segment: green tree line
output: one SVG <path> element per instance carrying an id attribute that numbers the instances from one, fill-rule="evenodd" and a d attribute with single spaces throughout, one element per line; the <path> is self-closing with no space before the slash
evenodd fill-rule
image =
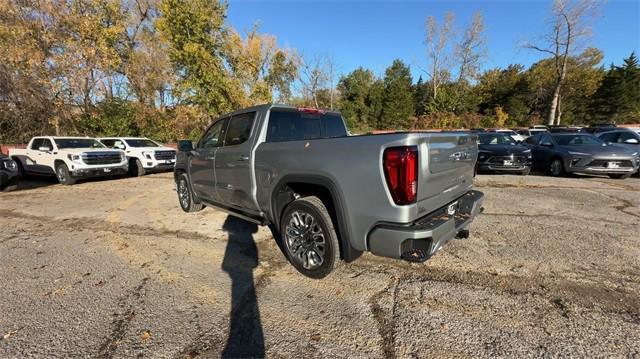
<path id="1" fill-rule="evenodd" d="M 487 50 L 482 16 L 478 12 L 464 28 L 457 25 L 454 13 L 446 13 L 442 21 L 428 16 L 424 27 L 425 67 L 416 67 L 421 75 L 415 80 L 408 65 L 398 58 L 380 75 L 361 67 L 339 77 L 331 58 L 303 56 L 293 49 L 279 47 L 276 36 L 261 33 L 258 27 L 241 32 L 226 23 L 227 3 L 216 0 L 0 0 L 0 142 L 23 142 L 35 135 L 116 135 L 147 136 L 163 141 L 197 137 L 212 119 L 223 113 L 251 105 L 272 102 L 337 109 L 342 112 L 352 132 L 399 129 L 523 126 L 541 123 L 640 122 L 640 66 L 634 53 L 617 65 L 602 66 L 603 53 L 596 48 L 578 48 L 576 33 L 567 34 L 564 27 L 587 28 L 586 17 L 596 0 L 556 0 L 552 6 L 549 42 L 523 47 L 549 55 L 528 68 L 517 64 L 481 71 Z"/>

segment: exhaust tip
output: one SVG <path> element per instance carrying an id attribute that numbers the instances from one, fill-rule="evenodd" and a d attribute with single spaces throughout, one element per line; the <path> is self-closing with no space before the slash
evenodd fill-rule
<path id="1" fill-rule="evenodd" d="M 455 239 L 467 239 L 469 236 L 469 230 L 464 229 L 457 232 Z"/>

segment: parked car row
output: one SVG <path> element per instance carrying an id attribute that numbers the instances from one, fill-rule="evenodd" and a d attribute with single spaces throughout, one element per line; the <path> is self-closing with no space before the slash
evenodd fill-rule
<path id="1" fill-rule="evenodd" d="M 146 138 L 103 138 L 42 136 L 33 138 L 25 149 L 10 149 L 8 158 L 15 163 L 16 172 L 19 176 L 30 175 L 36 175 L 43 176 L 52 175 L 56 176 L 59 182 L 65 185 L 72 185 L 79 179 L 129 174 L 135 176 L 141 176 L 147 171 L 172 169 L 175 163 L 176 151 L 170 148 L 162 146 L 156 142 Z"/>
<path id="2" fill-rule="evenodd" d="M 511 136 L 497 132 L 479 133 L 479 151 L 476 171 L 486 171 L 519 173 L 525 175 L 533 169 L 544 171 L 553 176 L 561 176 L 567 173 L 607 175 L 612 178 L 626 178 L 637 172 L 640 165 L 640 135 L 633 131 L 625 129 L 616 129 L 612 131 L 598 133 L 598 136 L 582 132 L 544 132 L 528 137 L 522 144 L 515 141 Z"/>

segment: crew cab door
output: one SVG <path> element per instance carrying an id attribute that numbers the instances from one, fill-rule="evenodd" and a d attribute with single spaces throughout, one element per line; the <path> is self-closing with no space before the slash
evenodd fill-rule
<path id="1" fill-rule="evenodd" d="M 229 118 L 223 118 L 213 123 L 205 133 L 189 156 L 189 173 L 193 190 L 198 197 L 202 199 L 215 202 L 219 202 L 219 197 L 216 191 L 216 182 L 214 168 L 214 164 L 217 150 L 222 145 L 224 137 L 224 131 Z"/>
<path id="2" fill-rule="evenodd" d="M 250 213 L 257 214 L 259 211 L 253 199 L 253 174 L 251 170 L 252 143 L 251 138 L 253 126 L 256 121 L 256 112 L 248 112 L 232 116 L 226 129 L 224 145 L 217 150 L 215 164 L 216 184 L 217 192 L 220 197 L 222 204 L 229 205 Z"/>

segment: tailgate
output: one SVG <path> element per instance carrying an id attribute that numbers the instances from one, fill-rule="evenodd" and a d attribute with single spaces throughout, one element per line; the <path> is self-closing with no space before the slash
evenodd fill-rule
<path id="1" fill-rule="evenodd" d="M 419 207 L 434 210 L 450 202 L 470 189 L 473 182 L 474 168 L 477 156 L 477 136 L 469 133 L 430 133 L 426 139 L 420 147 L 421 167 L 418 188 L 418 197 Z"/>

